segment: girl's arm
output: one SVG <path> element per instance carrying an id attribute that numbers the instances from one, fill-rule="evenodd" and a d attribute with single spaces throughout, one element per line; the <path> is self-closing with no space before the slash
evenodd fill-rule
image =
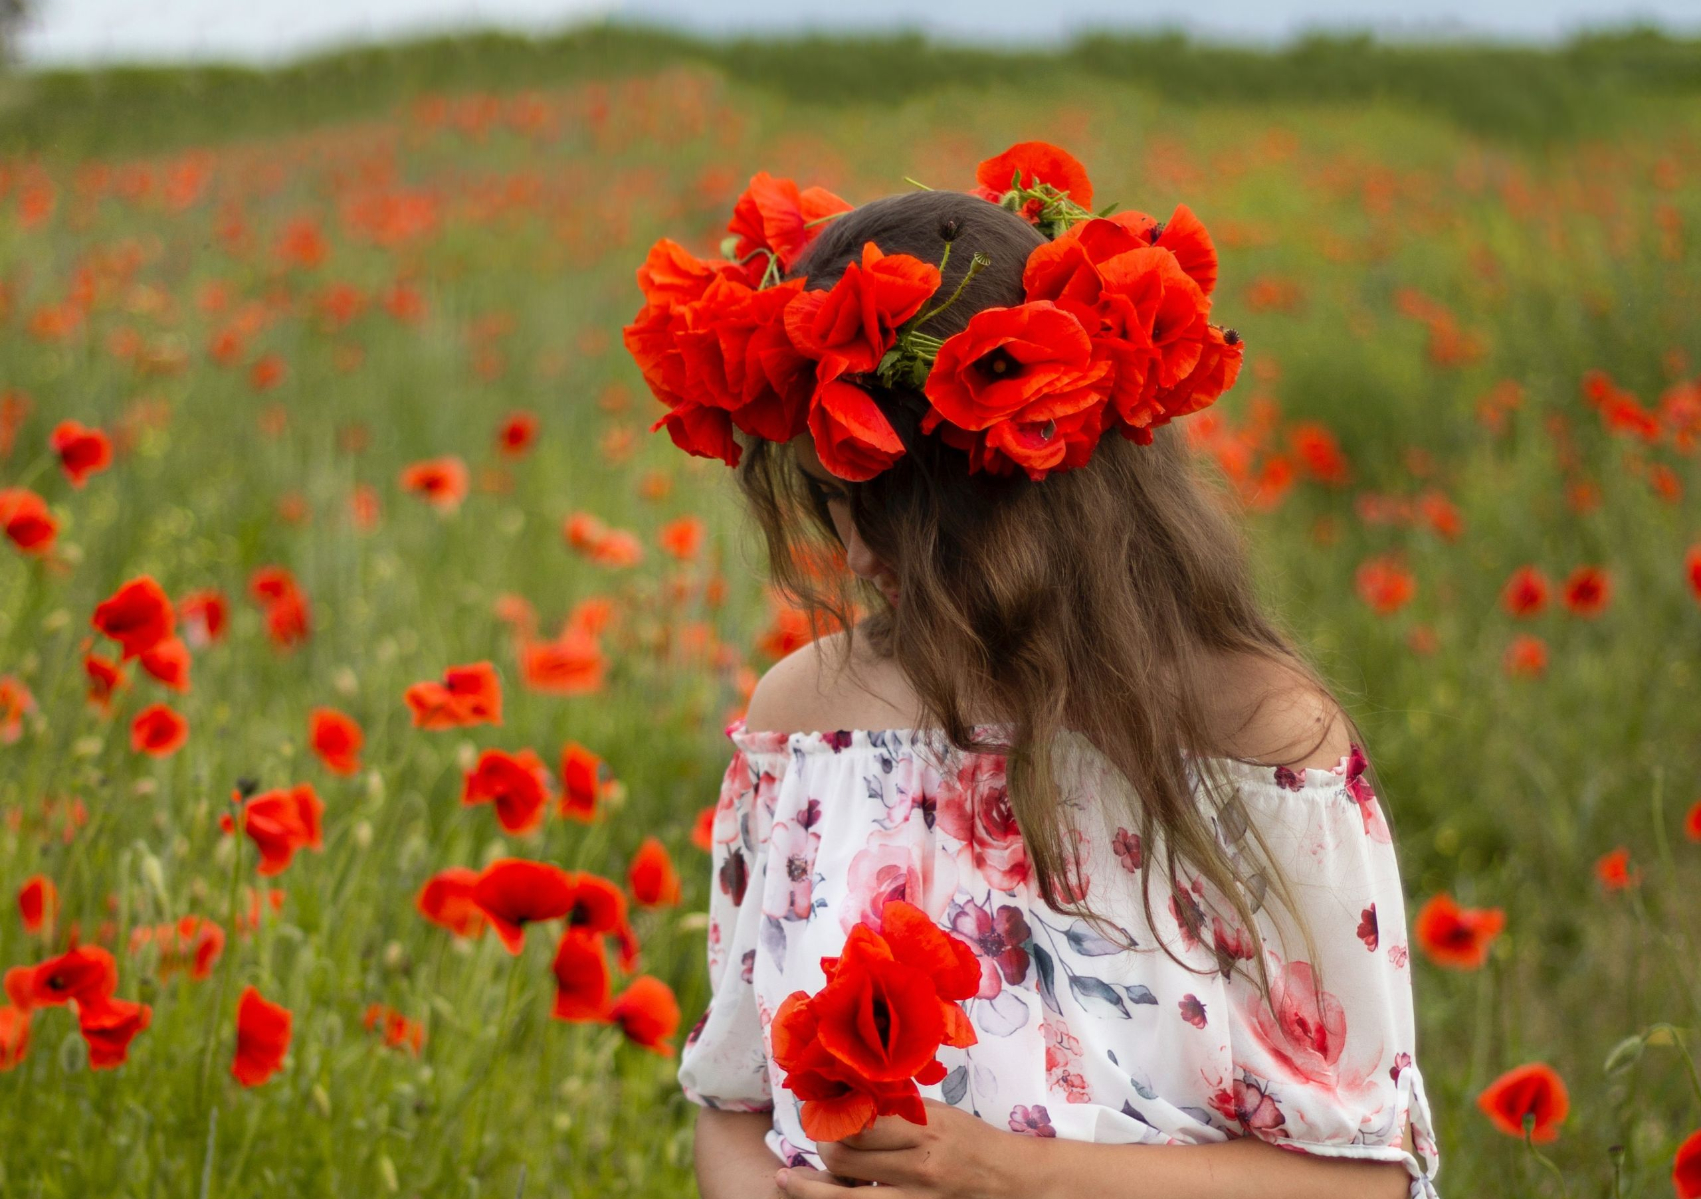
<path id="1" fill-rule="evenodd" d="M 971 1114 L 927 1100 L 928 1124 L 919 1126 L 897 1117 L 882 1117 L 869 1132 L 818 1147 L 825 1165 L 838 1176 L 878 1181 L 894 1188 L 892 1199 L 1071 1199 L 1087 1193 L 1099 1199 L 1406 1199 L 1410 1176 L 1399 1162 L 1330 1159 L 1284 1150 L 1251 1137 L 1207 1145 L 1128 1145 L 1029 1137 L 993 1128 Z M 834 1199 L 838 1188 L 805 1171 L 780 1171 L 780 1193 L 790 1199 Z"/>
<path id="2" fill-rule="evenodd" d="M 780 1199 L 783 1194 L 776 1186 L 775 1175 L 780 1163 L 765 1143 L 765 1134 L 772 1126 L 772 1116 L 767 1113 L 748 1113 L 700 1108 L 695 1123 L 694 1158 L 697 1181 L 702 1199 Z"/>

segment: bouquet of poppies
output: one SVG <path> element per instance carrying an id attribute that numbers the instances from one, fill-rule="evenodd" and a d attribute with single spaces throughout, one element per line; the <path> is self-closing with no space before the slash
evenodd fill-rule
<path id="1" fill-rule="evenodd" d="M 802 1100 L 801 1119 L 804 1132 L 817 1142 L 840 1140 L 867 1128 L 880 1115 L 900 1115 L 919 1125 L 927 1122 L 918 1086 L 940 1082 L 947 1071 L 936 1055 L 941 1046 L 964 1047 L 976 1043 L 976 1034 L 959 1002 L 976 994 L 982 971 L 970 946 L 942 930 L 922 910 L 900 899 L 883 905 L 878 932 L 865 923 L 854 926 L 840 955 L 821 959 L 827 982 L 813 995 L 797 990 L 782 1002 L 771 1024 L 773 1060 L 787 1072 L 783 1085 Z"/>

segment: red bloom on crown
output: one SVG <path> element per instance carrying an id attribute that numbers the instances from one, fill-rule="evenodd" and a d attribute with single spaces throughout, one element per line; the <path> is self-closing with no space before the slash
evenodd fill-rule
<path id="1" fill-rule="evenodd" d="M 783 279 L 801 260 L 820 226 L 851 207 L 832 193 L 758 173 L 737 203 L 722 249 L 730 261 L 703 262 L 669 239 L 656 242 L 637 274 L 646 302 L 624 335 L 647 383 L 668 409 L 654 424 L 688 452 L 738 465 L 743 450 L 736 433 L 781 443 L 809 431 L 823 466 L 846 480 L 869 480 L 899 460 L 906 451 L 877 395 L 896 388 L 924 394 L 929 403 L 919 428 L 966 452 L 970 470 L 1009 475 L 1019 468 L 1032 479 L 1086 464 L 1107 428 L 1148 444 L 1156 427 L 1212 404 L 1236 380 L 1244 352 L 1240 338 L 1209 320 L 1219 262 L 1204 224 L 1183 204 L 1164 223 L 1138 211 L 1094 216 L 1091 183 L 1081 162 L 1047 142 L 1026 142 L 980 164 L 974 194 L 1021 215 L 1049 238 L 1025 262 L 1023 304 L 978 312 L 963 331 L 942 341 L 922 328 L 957 297 L 934 303 L 950 248 L 938 266 L 866 242 L 832 287 L 809 289 L 801 278 Z M 977 254 L 969 275 L 988 264 Z"/>

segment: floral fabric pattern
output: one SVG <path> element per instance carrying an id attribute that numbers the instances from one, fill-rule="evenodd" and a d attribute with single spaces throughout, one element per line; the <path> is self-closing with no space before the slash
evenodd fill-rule
<path id="1" fill-rule="evenodd" d="M 687 1038 L 678 1075 L 688 1099 L 718 1109 L 773 1113 L 769 1147 L 788 1163 L 821 1166 L 768 1049 L 771 1016 L 788 993 L 821 987 L 820 958 L 839 953 L 849 929 L 895 897 L 915 904 L 973 948 L 981 967 L 980 989 L 964 1003 L 979 1043 L 939 1052 L 947 1077 L 921 1091 L 1015 1133 L 1115 1143 L 1201 1144 L 1249 1135 L 1304 1153 L 1403 1163 L 1413 1199 L 1434 1199 L 1439 1157 L 1415 1047 L 1403 892 L 1387 824 L 1357 746 L 1333 769 L 1281 770 L 1216 759 L 1199 762 L 1197 794 L 1227 854 L 1252 866 L 1255 826 L 1286 878 L 1312 935 L 1314 954 L 1255 869 L 1245 895 L 1258 924 L 1271 998 L 1259 994 L 1255 940 L 1200 878 L 1164 879 L 1148 866 L 1165 861 L 1163 846 L 1142 845 L 1120 777 L 1089 744 L 1072 737 L 1060 755 L 1059 783 L 1072 818 L 1065 884 L 1101 921 L 1061 914 L 1041 900 L 1007 795 L 1002 756 L 962 753 L 937 736 L 911 730 L 749 732 L 740 719 L 726 729 L 734 748 L 716 806 L 708 938 L 711 1002 Z M 1141 887 L 1152 888 L 1149 923 Z"/>

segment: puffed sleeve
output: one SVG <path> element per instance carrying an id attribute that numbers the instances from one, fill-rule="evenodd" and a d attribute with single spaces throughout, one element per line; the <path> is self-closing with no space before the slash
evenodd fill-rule
<path id="1" fill-rule="evenodd" d="M 1366 773 L 1365 759 L 1356 746 L 1336 769 L 1282 770 L 1249 767 L 1219 818 L 1219 830 L 1231 851 L 1245 851 L 1255 828 L 1291 890 L 1292 906 L 1311 929 L 1310 950 L 1275 888 L 1256 884 L 1248 889 L 1262 937 L 1270 987 L 1268 1000 L 1245 971 L 1236 970 L 1228 983 L 1230 1056 L 1235 1074 L 1226 1111 L 1248 1133 L 1287 1149 L 1318 1155 L 1401 1162 L 1411 1175 L 1411 1199 L 1434 1199 L 1439 1162 L 1432 1119 L 1416 1057 L 1412 987 L 1403 891 L 1390 829 Z M 1230 931 L 1226 942 L 1249 960 L 1252 947 Z"/>
<path id="2" fill-rule="evenodd" d="M 767 851 L 769 822 L 763 819 L 762 794 L 772 794 L 777 772 L 784 769 L 784 755 L 749 753 L 742 746 L 735 751 L 723 777 L 713 825 L 712 878 L 707 935 L 708 970 L 711 992 L 708 1006 L 687 1037 L 677 1077 L 686 1096 L 697 1104 L 718 1109 L 753 1112 L 771 1111 L 773 1106 L 764 1038 L 751 976 L 761 916 L 761 877 Z"/>

